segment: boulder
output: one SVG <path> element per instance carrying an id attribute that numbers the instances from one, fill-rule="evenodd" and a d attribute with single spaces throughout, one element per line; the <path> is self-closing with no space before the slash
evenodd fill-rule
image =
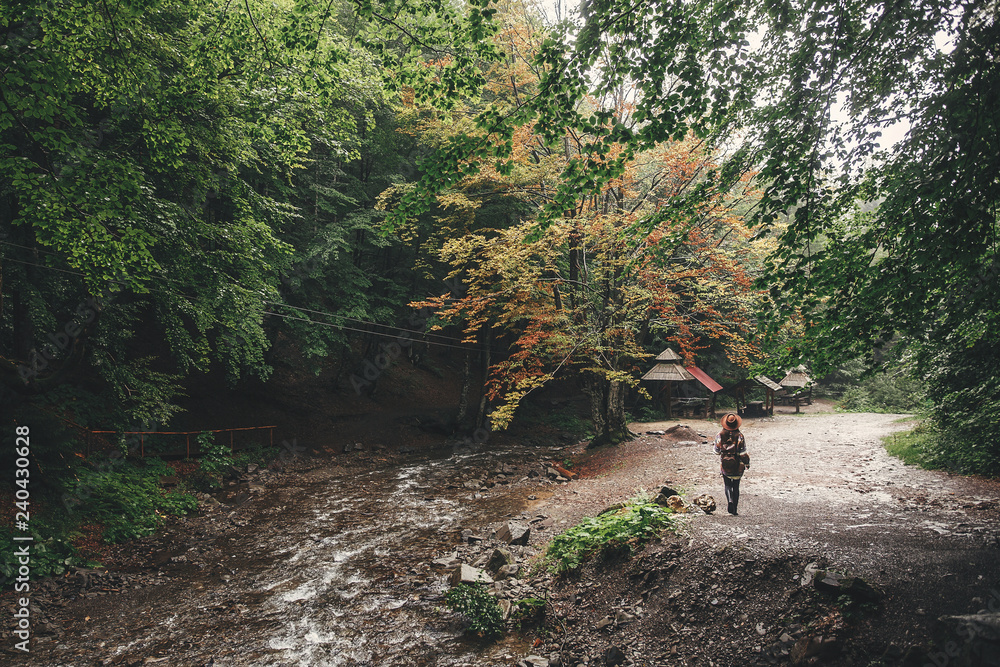
<path id="1" fill-rule="evenodd" d="M 489 584 L 493 583 L 493 579 L 484 571 L 466 564 L 462 564 L 451 573 L 449 580 L 450 585 L 455 586 L 462 583 L 482 583 Z"/>
<path id="2" fill-rule="evenodd" d="M 616 667 L 625 663 L 626 657 L 623 651 L 616 646 L 612 646 L 604 652 L 603 659 L 605 665 L 609 667 Z"/>
<path id="3" fill-rule="evenodd" d="M 520 565 L 516 564 L 503 565 L 495 575 L 497 580 L 500 580 L 517 577 L 520 572 Z"/>
<path id="4" fill-rule="evenodd" d="M 711 495 L 701 494 L 693 499 L 693 504 L 699 507 L 707 514 L 713 513 L 717 508 L 715 499 Z"/>
<path id="5" fill-rule="evenodd" d="M 884 593 L 861 578 L 830 571 L 821 571 L 816 571 L 813 580 L 814 587 L 819 590 L 837 595 L 847 595 L 855 599 L 866 602 L 877 602 L 883 597 Z"/>
<path id="6" fill-rule="evenodd" d="M 522 525 L 503 523 L 496 530 L 496 539 L 507 544 L 527 546 L 530 535 L 530 529 Z"/>
<path id="7" fill-rule="evenodd" d="M 498 573 L 503 567 L 513 563 L 514 559 L 512 555 L 508 550 L 500 548 L 495 548 L 486 563 L 485 569 L 494 574 Z"/>
<path id="8" fill-rule="evenodd" d="M 526 667 L 549 667 L 550 664 L 548 659 L 540 656 L 530 655 L 520 661 Z"/>
<path id="9" fill-rule="evenodd" d="M 682 498 L 678 495 L 668 496 L 666 500 L 666 506 L 676 512 L 681 513 L 687 512 L 688 508 L 684 504 Z"/>
<path id="10" fill-rule="evenodd" d="M 439 558 L 432 561 L 431 566 L 433 568 L 446 570 L 450 570 L 460 565 L 461 564 L 457 557 L 457 553 L 452 555 Z"/>
<path id="11" fill-rule="evenodd" d="M 816 575 L 823 572 L 823 570 L 817 562 L 812 562 L 806 565 L 805 569 L 800 581 L 801 586 L 806 587 L 813 585 Z"/>
<path id="12" fill-rule="evenodd" d="M 476 534 L 473 530 L 469 529 L 464 529 L 461 534 L 461 541 L 471 544 L 478 544 L 484 541 L 485 539 L 482 535 Z"/>

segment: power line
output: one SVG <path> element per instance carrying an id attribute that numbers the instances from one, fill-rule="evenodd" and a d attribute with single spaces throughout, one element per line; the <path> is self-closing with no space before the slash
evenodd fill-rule
<path id="1" fill-rule="evenodd" d="M 453 340 L 449 337 L 418 330 L 403 328 L 317 310 L 300 307 L 285 303 L 262 299 L 261 303 L 285 307 L 305 313 L 320 315 L 331 318 L 345 320 L 417 335 L 421 336 L 425 344 L 464 350 L 476 349 L 471 347 L 438 342 L 426 339 L 429 337 Z M 335 324 L 322 322 L 312 319 L 292 316 L 265 310 L 263 314 L 277 317 L 282 319 L 299 321 L 327 327 L 386 337 L 398 337 L 399 333 L 383 333 L 347 326 L 343 324 Z M 58 268 L 4 256 L 3 260 L 83 277 L 87 276 L 82 272 Z M 191 296 L 178 292 L 152 289 L 148 291 L 182 297 L 191 300 L 195 299 Z M 37 249 L 4 241 L 0 241 L 3 244 L 32 251 Z M 38 249 L 42 253 L 56 255 L 49 251 Z M 112 283 L 126 285 L 121 281 L 111 281 Z M 163 278 L 172 282 L 178 282 L 172 279 Z"/>
<path id="2" fill-rule="evenodd" d="M 263 311 L 263 315 L 270 315 L 285 319 L 305 322 L 339 330 L 346 330 L 386 337 L 398 337 L 398 335 L 374 332 L 342 325 L 322 322 L 314 320 L 276 313 L 272 311 Z M 431 341 L 422 341 L 426 344 L 469 351 L 468 350 L 476 349 L 469 347 Z M 410 331 L 403 329 L 399 329 L 399 331 Z M 381 326 L 389 326 L 387 325 L 378 325 Z"/>

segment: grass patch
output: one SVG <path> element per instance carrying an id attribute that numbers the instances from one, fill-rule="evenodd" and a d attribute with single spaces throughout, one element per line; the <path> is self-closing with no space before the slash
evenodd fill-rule
<path id="1" fill-rule="evenodd" d="M 676 518 L 671 510 L 654 503 L 646 496 L 641 495 L 627 501 L 622 508 L 593 517 L 587 517 L 580 523 L 554 538 L 546 551 L 546 561 L 551 571 L 565 572 L 578 568 L 588 557 L 620 554 L 626 550 L 630 555 L 634 550 L 660 534 L 664 530 L 674 528 Z"/>
<path id="2" fill-rule="evenodd" d="M 932 422 L 927 421 L 919 424 L 911 430 L 883 436 L 882 440 L 887 452 L 908 464 L 916 465 L 929 470 L 946 470 L 962 474 L 988 474 L 1000 465 L 1000 458 L 989 447 L 990 443 L 975 439 L 963 440 L 952 436 L 938 428 Z"/>
<path id="3" fill-rule="evenodd" d="M 905 463 L 930 468 L 927 454 L 933 447 L 936 434 L 919 426 L 912 430 L 883 436 L 882 441 L 888 453 L 900 459 Z"/>

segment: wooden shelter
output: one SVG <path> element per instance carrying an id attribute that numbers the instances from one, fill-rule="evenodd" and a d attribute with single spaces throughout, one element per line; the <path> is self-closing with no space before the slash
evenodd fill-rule
<path id="1" fill-rule="evenodd" d="M 668 418 L 672 418 L 673 392 L 673 383 L 687 381 L 695 378 L 679 363 L 681 359 L 672 349 L 668 348 L 657 357 L 658 363 L 643 376 L 642 380 L 665 382 L 665 388 L 660 391 L 663 395 L 662 399 L 666 408 Z"/>
<path id="2" fill-rule="evenodd" d="M 725 393 L 733 396 L 736 401 L 738 414 L 749 416 L 769 416 L 773 415 L 776 394 L 783 391 L 782 387 L 765 376 L 759 375 L 752 378 L 747 378 L 732 386 L 725 389 Z M 760 389 L 762 386 L 766 395 L 763 401 L 748 400 L 748 393 Z"/>
<path id="3" fill-rule="evenodd" d="M 662 362 L 667 362 L 677 364 L 681 364 L 683 361 L 682 357 L 670 348 L 667 348 L 657 356 L 655 361 Z"/>
<path id="4" fill-rule="evenodd" d="M 763 375 L 759 375 L 752 378 L 757 382 L 765 387 L 765 403 L 763 407 L 768 414 L 773 416 L 774 407 L 776 394 L 782 391 L 782 387 L 777 383 Z"/>
<path id="5" fill-rule="evenodd" d="M 645 381 L 656 381 L 665 382 L 665 386 L 661 393 L 668 418 L 673 418 L 673 407 L 677 406 L 683 408 L 695 409 L 695 402 L 699 405 L 705 405 L 705 417 L 714 416 L 716 394 L 723 389 L 703 371 L 695 366 L 687 367 L 682 366 L 682 358 L 672 348 L 667 348 L 656 357 L 657 364 L 641 378 Z M 680 382 L 695 381 L 707 389 L 711 396 L 711 400 L 677 397 L 673 397 L 673 383 Z"/>
<path id="6" fill-rule="evenodd" d="M 779 382 L 779 385 L 786 390 L 797 390 L 787 396 L 787 400 L 795 405 L 797 413 L 803 403 L 808 404 L 812 404 L 812 381 L 806 373 L 805 367 L 800 365 L 787 373 L 784 379 Z"/>

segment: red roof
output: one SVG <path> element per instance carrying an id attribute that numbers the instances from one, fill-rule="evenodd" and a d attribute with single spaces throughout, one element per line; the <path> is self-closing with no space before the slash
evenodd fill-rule
<path id="1" fill-rule="evenodd" d="M 695 378 L 697 380 L 713 393 L 720 391 L 724 388 L 716 382 L 703 371 L 695 366 L 686 367 L 686 370 L 692 374 Z"/>

